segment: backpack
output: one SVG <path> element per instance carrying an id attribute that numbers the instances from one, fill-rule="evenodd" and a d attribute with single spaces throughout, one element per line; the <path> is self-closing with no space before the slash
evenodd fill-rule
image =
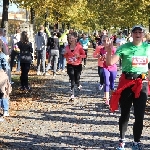
<path id="1" fill-rule="evenodd" d="M 54 40 L 54 38 L 50 38 L 49 41 L 50 49 L 54 49 L 56 44 Z"/>
<path id="2" fill-rule="evenodd" d="M 20 62 L 25 63 L 31 63 L 32 61 L 32 56 L 31 52 L 32 46 L 31 48 L 31 43 L 26 43 L 18 42 L 18 44 L 20 48 Z"/>

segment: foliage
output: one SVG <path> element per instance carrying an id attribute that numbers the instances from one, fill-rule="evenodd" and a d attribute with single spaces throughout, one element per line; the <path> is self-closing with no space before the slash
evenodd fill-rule
<path id="1" fill-rule="evenodd" d="M 36 13 L 36 22 L 42 22 L 47 21 L 53 24 L 60 22 L 66 23 L 70 23 L 73 28 L 86 30 L 98 28 L 105 28 L 103 27 L 109 28 L 113 26 L 126 27 L 130 27 L 134 25 L 135 24 L 142 24 L 146 26 L 148 25 L 149 12 L 150 10 L 149 0 L 95 0 L 46 0 L 40 1 L 42 0 L 27 0 L 22 2 L 22 0 L 14 0 L 15 3 L 19 5 L 19 7 L 28 8 L 34 8 L 34 9 Z M 44 18 L 45 13 L 46 13 L 48 17 Z"/>

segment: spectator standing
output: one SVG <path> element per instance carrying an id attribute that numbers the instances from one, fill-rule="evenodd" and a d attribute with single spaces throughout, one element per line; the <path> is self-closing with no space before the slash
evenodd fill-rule
<path id="1" fill-rule="evenodd" d="M 30 68 L 30 67 L 32 60 L 32 52 L 33 54 L 32 44 L 33 43 L 29 42 L 29 38 L 28 37 L 27 32 L 23 31 L 21 34 L 21 40 L 17 43 L 18 47 L 20 50 L 20 54 L 21 70 L 21 74 L 20 78 L 21 86 L 20 90 L 30 90 L 30 87 L 28 85 L 28 75 Z"/>
<path id="2" fill-rule="evenodd" d="M 16 71 L 20 71 L 20 52 L 17 46 L 17 42 L 21 41 L 20 40 L 21 35 L 20 30 L 20 28 L 17 28 L 16 33 L 17 34 L 14 34 L 11 38 L 11 61 L 10 62 L 11 72 L 14 64 L 15 57 L 17 56 L 17 67 Z"/>
<path id="3" fill-rule="evenodd" d="M 9 60 L 10 55 L 10 51 L 8 46 L 8 42 L 6 36 L 6 32 L 8 31 L 4 30 L 3 34 L 3 38 L 1 39 L 5 39 L 3 41 L 4 45 L 3 43 L 3 50 L 5 50 L 5 52 L 4 52 L 6 56 L 8 64 L 7 74 L 9 78 L 10 83 L 13 84 L 13 82 L 11 80 L 11 75 L 10 62 L 10 58 Z M 5 40 L 5 44 L 4 42 Z"/>
<path id="4" fill-rule="evenodd" d="M 65 47 L 68 43 L 67 38 L 68 30 L 67 30 L 63 33 L 62 33 L 60 38 L 59 39 L 60 48 L 59 49 L 59 57 L 58 68 L 59 70 L 62 69 L 62 72 L 65 72 L 65 58 L 64 57 Z"/>
<path id="5" fill-rule="evenodd" d="M 53 77 L 57 76 L 56 75 L 58 61 L 59 55 L 59 38 L 57 37 L 57 33 L 55 32 L 54 31 L 53 36 L 54 37 L 48 38 L 48 44 L 47 44 L 49 47 L 49 53 L 50 57 L 49 58 L 49 62 L 46 68 L 46 75 L 48 75 L 47 71 L 49 70 L 50 66 L 52 66 L 53 70 Z"/>
<path id="6" fill-rule="evenodd" d="M 3 42 L 0 38 L 0 76 L 1 74 L 0 83 L 0 101 L 1 107 L 3 110 L 3 116 L 6 117 L 4 116 L 9 116 L 9 93 L 10 95 L 12 88 L 11 90 L 11 86 L 9 80 L 9 79 L 6 73 L 8 68 L 8 65 L 6 56 L 2 51 L 3 46 Z M 0 118 L 0 121 L 2 121 L 2 118 Z"/>
<path id="7" fill-rule="evenodd" d="M 38 33 L 36 34 L 35 39 L 36 48 L 37 56 L 37 75 L 45 75 L 45 67 L 46 55 L 46 51 L 47 37 L 45 32 L 44 31 L 44 27 L 45 26 L 41 25 Z M 42 68 L 41 70 L 41 66 L 42 64 Z"/>

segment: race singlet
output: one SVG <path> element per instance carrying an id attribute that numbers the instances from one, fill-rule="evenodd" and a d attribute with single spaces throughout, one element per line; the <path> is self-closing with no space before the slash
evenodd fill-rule
<path id="1" fill-rule="evenodd" d="M 148 57 L 146 56 L 132 56 L 132 66 L 135 67 L 146 67 L 148 63 Z"/>

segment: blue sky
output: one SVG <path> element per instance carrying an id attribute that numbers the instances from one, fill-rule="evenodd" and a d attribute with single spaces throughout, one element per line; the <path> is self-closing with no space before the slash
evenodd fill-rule
<path id="1" fill-rule="evenodd" d="M 10 3 L 9 7 L 9 11 L 12 11 L 17 12 L 18 10 L 17 6 L 14 4 L 11 5 Z M 2 6 L 1 6 L 0 7 L 0 12 L 2 12 Z M 0 3 L 1 4 L 2 5 L 2 3 Z M 0 1 L 1 2 L 1 0 Z"/>
<path id="2" fill-rule="evenodd" d="M 13 4 L 9 6 L 9 11 L 13 11 L 17 12 L 18 10 L 17 6 L 14 4 Z"/>

